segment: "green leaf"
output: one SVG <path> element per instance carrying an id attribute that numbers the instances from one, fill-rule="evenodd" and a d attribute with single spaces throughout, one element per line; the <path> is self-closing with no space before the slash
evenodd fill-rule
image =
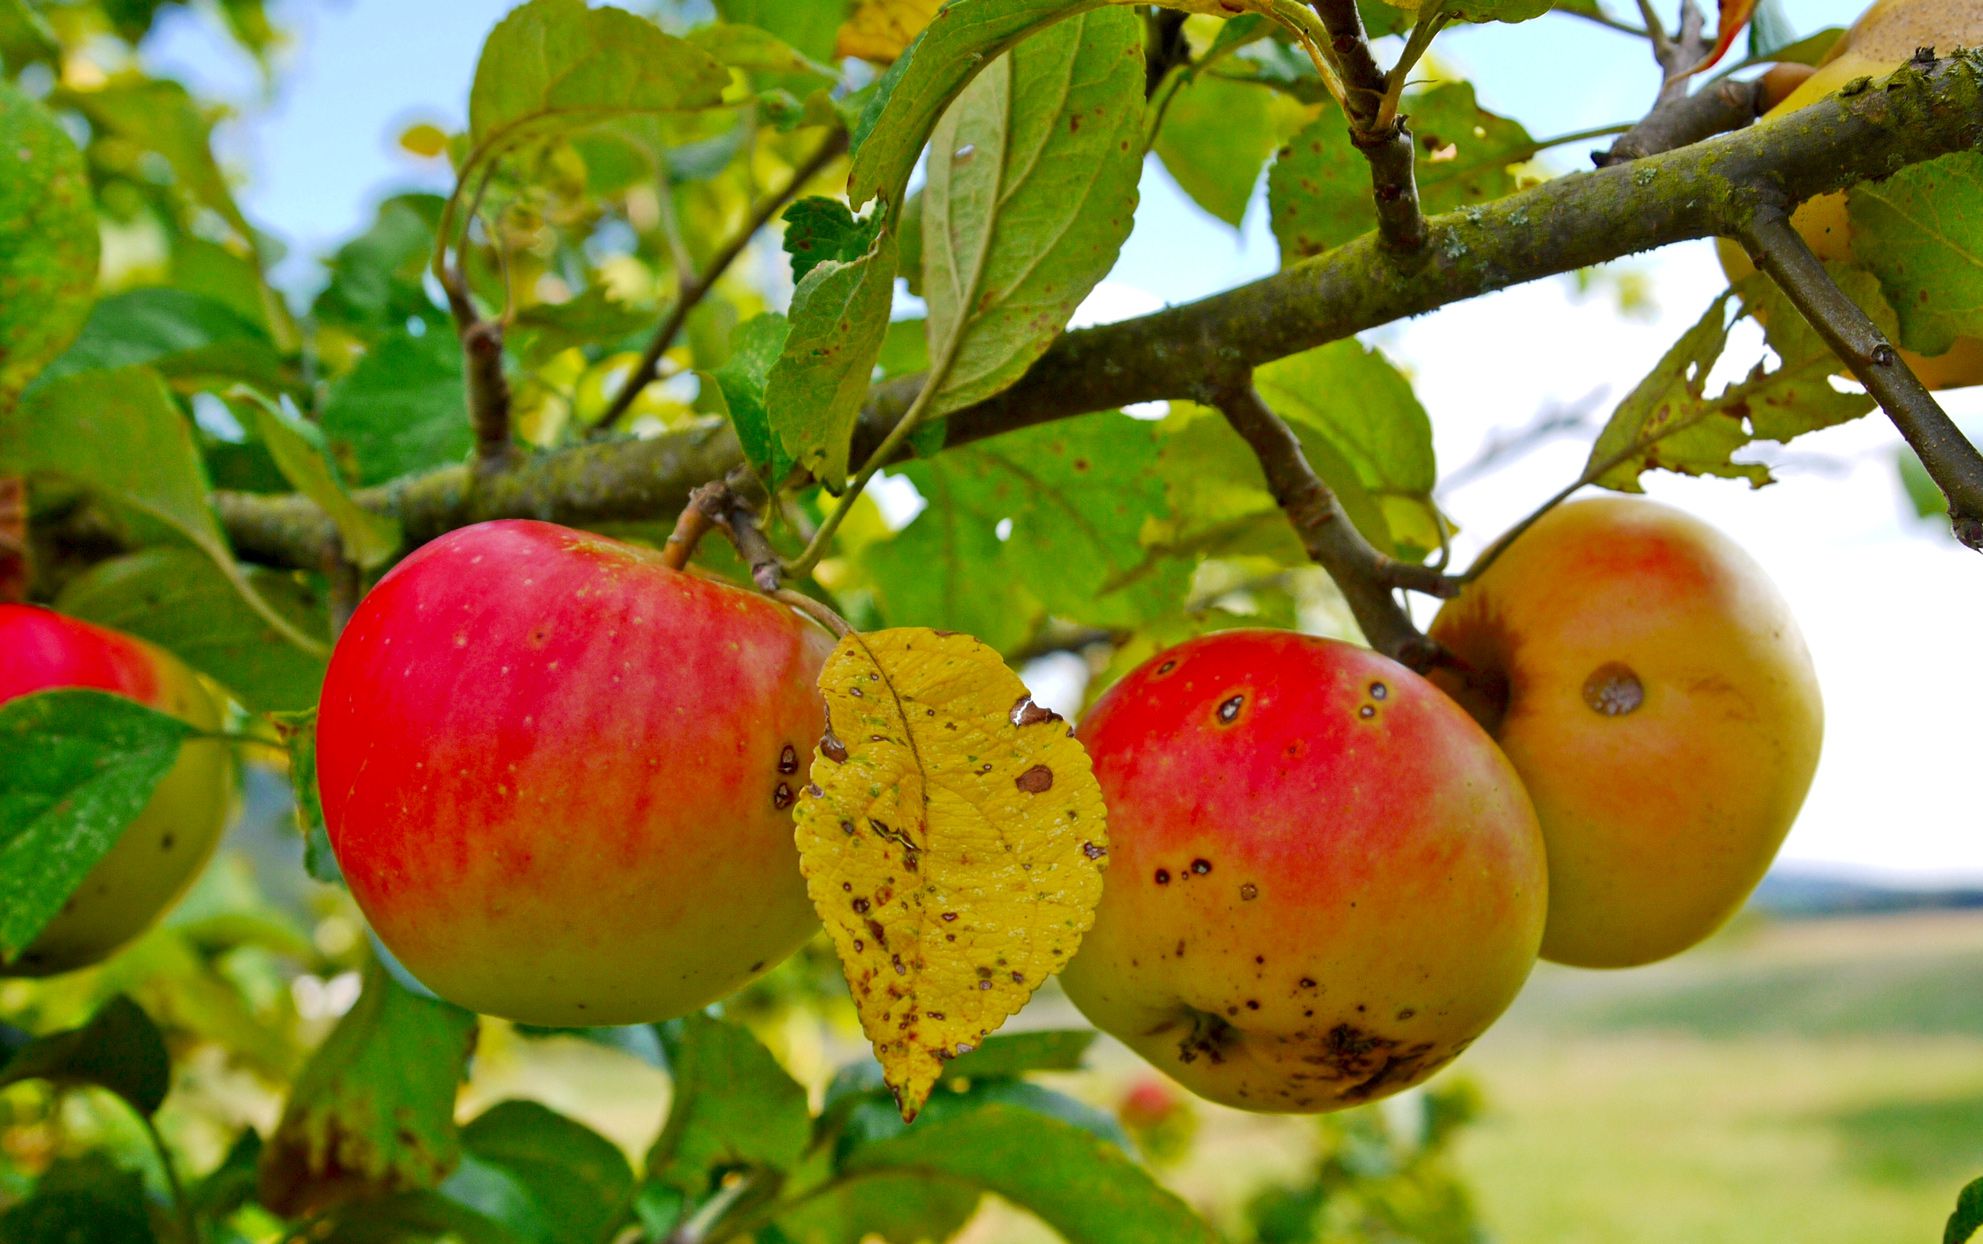
<path id="1" fill-rule="evenodd" d="M 317 711 L 312 710 L 277 714 L 276 724 L 289 758 L 289 771 L 296 821 L 304 839 L 304 860 L 306 872 L 314 879 L 325 884 L 344 885 L 342 874 L 329 838 L 318 786 L 316 757 Z"/>
<path id="2" fill-rule="evenodd" d="M 256 395 L 243 393 L 255 433 L 265 445 L 288 483 L 323 509 L 338 532 L 343 555 L 362 569 L 375 569 L 392 558 L 404 540 L 398 523 L 392 518 L 366 510 L 351 498 L 323 442 L 323 434 L 316 426 L 299 421 Z"/>
<path id="3" fill-rule="evenodd" d="M 325 672 L 325 660 L 282 641 L 262 616 L 248 606 L 230 580 L 205 555 L 184 546 L 164 544 L 98 563 L 65 585 L 55 604 L 62 612 L 149 640 L 221 683 L 252 712 L 306 709 L 315 703 Z M 297 576 L 257 568 L 246 572 L 253 591 L 300 630 L 327 641 L 324 605 Z"/>
<path id="4" fill-rule="evenodd" d="M 96 91 L 61 91 L 56 98 L 80 111 L 100 134 L 114 134 L 162 157 L 170 165 L 176 182 L 194 202 L 217 213 L 243 241 L 254 242 L 254 233 L 240 211 L 211 151 L 209 122 L 184 86 L 175 81 L 156 79 L 120 79 Z"/>
<path id="5" fill-rule="evenodd" d="M 1960 1193 L 1956 1206 L 1945 1227 L 1944 1244 L 1967 1244 L 1979 1230 L 1983 1230 L 1983 1177 L 1968 1184 Z"/>
<path id="6" fill-rule="evenodd" d="M 616 1145 L 580 1124 L 532 1101 L 505 1101 L 484 1112 L 461 1131 L 466 1161 L 442 1188 L 443 1194 L 473 1206 L 520 1238 L 538 1244 L 596 1244 L 608 1238 L 631 1198 L 635 1177 Z M 521 1196 L 522 1205 L 503 1206 L 468 1199 L 471 1170 L 500 1173 Z M 510 1219 L 520 1216 L 533 1229 L 517 1230 Z"/>
<path id="7" fill-rule="evenodd" d="M 463 164 L 461 178 L 518 142 L 637 113 L 689 110 L 717 105 L 730 77 L 711 55 L 662 31 L 651 22 L 618 8 L 589 8 L 583 0 L 531 0 L 514 10 L 489 33 L 477 65 L 469 102 L 471 152 Z"/>
<path id="8" fill-rule="evenodd" d="M 1438 6 L 1438 11 L 1450 20 L 1475 23 L 1495 21 L 1512 23 L 1526 21 L 1542 15 L 1553 7 L 1555 0 L 1446 0 Z M 1423 16 L 1428 5 L 1414 1 L 1395 5 L 1416 16 Z"/>
<path id="9" fill-rule="evenodd" d="M 777 1227 L 792 1244 L 862 1244 L 877 1239 L 894 1242 L 950 1240 L 976 1212 L 982 1193 L 967 1184 L 930 1180 L 919 1174 L 882 1173 L 835 1185 L 806 1197 L 777 1219 Z"/>
<path id="10" fill-rule="evenodd" d="M 157 373 L 140 367 L 85 373 L 37 385 L 15 410 L 0 409 L 0 473 L 49 477 L 80 486 L 128 519 L 140 543 L 177 538 L 205 553 L 250 607 L 285 640 L 313 656 L 328 656 L 327 645 L 307 633 L 260 596 L 234 558 L 207 503 L 207 482 L 187 425 Z"/>
<path id="11" fill-rule="evenodd" d="M 516 312 L 506 338 L 517 357 L 527 366 L 540 365 L 564 350 L 589 346 L 608 347 L 652 327 L 653 314 L 620 304 L 604 285 L 590 285 L 563 303 L 537 303 Z"/>
<path id="12" fill-rule="evenodd" d="M 838 73 L 831 65 L 815 60 L 765 29 L 742 23 L 717 22 L 692 28 L 686 36 L 686 40 L 729 68 L 775 75 L 791 90 L 830 87 L 838 79 Z"/>
<path id="13" fill-rule="evenodd" d="M 176 762 L 182 744 L 194 731 L 184 723 L 127 699 L 100 691 L 64 690 L 30 694 L 0 705 L 0 959 L 10 958 L 29 945 L 147 804 L 155 787 Z"/>
<path id="14" fill-rule="evenodd" d="M 791 471 L 794 461 L 774 434 L 767 414 L 766 395 L 770 374 L 783 349 L 790 329 L 787 319 L 778 313 L 765 313 L 744 322 L 732 333 L 730 356 L 712 374 L 724 398 L 730 419 L 747 459 L 773 487 Z"/>
<path id="15" fill-rule="evenodd" d="M 866 254 L 851 262 L 826 261 L 813 268 L 795 290 L 789 315 L 790 329 L 783 352 L 769 374 L 766 403 L 771 428 L 791 458 L 836 492 L 846 483 L 851 438 L 888 325 L 896 266 L 894 237 L 884 231 Z"/>
<path id="16" fill-rule="evenodd" d="M 1769 59 L 1778 63 L 1793 63 L 1815 66 L 1821 63 L 1844 33 L 1843 27 L 1829 27 L 1784 46 L 1778 47 L 1767 53 Z M 1752 26 L 1752 45 L 1755 30 Z"/>
<path id="17" fill-rule="evenodd" d="M 754 26 L 767 31 L 814 60 L 828 62 L 833 61 L 836 33 L 848 10 L 848 0 L 715 0 L 715 10 L 724 21 Z"/>
<path id="18" fill-rule="evenodd" d="M 1471 83 L 1454 82 L 1405 98 L 1402 105 L 1418 154 L 1415 172 L 1423 212 L 1432 215 L 1499 198 L 1516 185 L 1508 167 L 1534 156 L 1534 140 L 1519 123 L 1479 108 Z M 1269 175 L 1269 198 L 1273 229 L 1285 264 L 1318 254 L 1371 230 L 1376 223 L 1367 163 L 1352 145 L 1341 112 L 1326 108 L 1321 116 L 1295 136 L 1281 152 Z"/>
<path id="19" fill-rule="evenodd" d="M 845 1173 L 898 1172 L 990 1191 L 1037 1216 L 1070 1244 L 1126 1244 L 1131 1241 L 1217 1242 L 1218 1236 L 1181 1200 L 1161 1186 L 1123 1150 L 1076 1125 L 1006 1102 L 990 1102 L 952 1114 L 940 1111 L 935 1097 L 922 1120 L 896 1137 L 857 1147 L 842 1163 Z"/>
<path id="20" fill-rule="evenodd" d="M 1177 606 L 1187 586 L 1189 566 L 1181 561 L 1123 587 L 1119 586 L 1147 557 L 1141 538 L 1147 524 L 1169 519 L 1154 424 L 1107 412 L 1027 429 L 899 467 L 930 503 L 894 540 L 864 550 L 863 564 L 875 579 L 892 621 L 968 631 L 995 647 L 1009 648 L 1028 638 L 1037 614 L 1022 603 L 1031 599 L 1067 620 L 1103 626 L 1129 625 Z M 1020 593 L 984 591 L 990 581 L 1022 589 Z"/>
<path id="21" fill-rule="evenodd" d="M 927 301 L 930 353 L 943 384 L 929 412 L 940 415 L 997 393 L 1015 383 L 1061 332 L 1074 310 L 1113 265 L 1131 226 L 1141 165 L 1144 70 L 1141 24 L 1127 9 L 1115 7 L 1070 18 L 1036 35 L 989 65 L 959 97 L 934 131 L 923 209 L 923 295 Z"/>
<path id="22" fill-rule="evenodd" d="M 444 320 L 422 286 L 444 202 L 436 195 L 410 194 L 391 197 L 380 204 L 373 224 L 362 234 L 340 247 L 327 263 L 329 282 L 313 303 L 312 314 L 321 323 L 374 332 L 387 328 L 398 334 L 409 319 L 423 318 L 438 326 Z"/>
<path id="23" fill-rule="evenodd" d="M 847 205 L 839 200 L 814 196 L 800 199 L 787 208 L 782 217 L 785 227 L 782 246 L 790 257 L 794 281 L 800 281 L 822 262 L 852 262 L 869 252 L 879 228 L 876 220 L 857 220 Z"/>
<path id="24" fill-rule="evenodd" d="M 0 150 L 4 175 L 0 175 L 0 342 L 0 421 L 4 421 L 18 398 L 40 369 L 63 351 L 80 330 L 89 311 L 98 269 L 98 228 L 83 156 L 53 116 L 10 84 L 0 80 Z"/>
<path id="25" fill-rule="evenodd" d="M 45 19 L 24 0 L 0 0 L 0 65 L 11 75 L 17 75 L 28 65 L 36 63 L 57 64 L 62 52 L 60 41 Z"/>
<path id="26" fill-rule="evenodd" d="M 647 1157 L 649 1176 L 694 1198 L 709 1191 L 724 1172 L 740 1168 L 789 1169 L 799 1161 L 810 1140 L 811 1128 L 805 1090 L 781 1067 L 766 1048 L 743 1027 L 697 1013 L 659 1027 L 673 1082 L 674 1093 L 667 1124 Z"/>
<path id="27" fill-rule="evenodd" d="M 98 1151 L 80 1158 L 59 1160 L 36 1182 L 33 1196 L 0 1214 L 0 1241 L 18 1244 L 158 1244 L 159 1237 L 149 1210 L 142 1176 L 137 1171 L 114 1165 Z"/>
<path id="28" fill-rule="evenodd" d="M 420 997 L 395 983 L 376 958 L 368 964 L 360 998 L 315 1053 L 294 1082 L 280 1122 L 264 1153 L 260 1174 L 262 1202 L 285 1216 L 300 1216 L 346 1200 L 436 1187 L 460 1159 L 460 1141 L 453 1119 L 455 1095 L 476 1035 L 476 1017 L 442 1001 Z"/>
<path id="29" fill-rule="evenodd" d="M 1884 180 L 1858 185 L 1847 196 L 1854 259 L 1876 273 L 1887 303 L 1898 313 L 1900 344 L 1929 356 L 1945 353 L 1959 337 L 1983 337 L 1983 153 L 1964 152 L 1900 169 Z"/>
<path id="30" fill-rule="evenodd" d="M 164 376 L 196 386 L 204 382 L 236 380 L 273 389 L 294 386 L 264 328 L 221 301 L 176 289 L 154 287 L 131 290 L 105 297 L 96 304 L 76 341 L 42 373 L 42 382 L 86 371 L 107 371 L 147 364 Z"/>
<path id="31" fill-rule="evenodd" d="M 465 396 L 465 374 L 460 350 L 451 333 L 431 328 L 419 337 L 398 333 L 387 337 L 331 388 L 321 413 L 320 425 L 338 449 L 354 460 L 360 485 L 376 484 L 437 466 L 464 461 L 473 443 Z"/>
<path id="32" fill-rule="evenodd" d="M 1275 95 L 1264 87 L 1203 73 L 1194 75 L 1176 91 L 1164 113 L 1153 150 L 1180 188 L 1206 212 L 1237 229 L 1242 221 L 1262 169 L 1280 142 Z"/>
<path id="33" fill-rule="evenodd" d="M 1437 481 L 1430 420 L 1412 390 L 1409 380 L 1381 353 L 1349 338 L 1272 363 L 1256 371 L 1256 385 L 1269 404 L 1298 431 L 1313 466 L 1339 494 L 1363 493 L 1371 498 L 1381 522 L 1356 509 L 1353 495 L 1343 499 L 1354 521 L 1379 547 L 1403 556 L 1421 556 L 1440 547 L 1439 520 L 1430 495 Z"/>
<path id="34" fill-rule="evenodd" d="M 1732 455 L 1756 439 L 1782 441 L 1855 418 L 1874 408 L 1873 399 L 1862 393 L 1840 392 L 1830 381 L 1843 365 L 1766 277 L 1751 275 L 1718 300 L 1623 401 L 1595 443 L 1585 472 L 1600 486 L 1626 492 L 1644 491 L 1637 480 L 1645 470 L 1658 468 L 1685 474 L 1747 479 L 1756 488 L 1772 480 L 1767 466 L 1734 462 Z M 1738 293 L 1750 313 L 1767 320 L 1769 343 L 1778 356 L 1775 370 L 1760 361 L 1747 375 L 1710 398 L 1705 391 L 1707 377 L 1728 343 L 1727 300 Z M 1877 319 L 1889 316 L 1869 274 L 1843 266 L 1831 266 L 1834 281 Z"/>
<path id="35" fill-rule="evenodd" d="M 0 1066 L 0 1088 L 34 1078 L 68 1086 L 99 1087 L 114 1093 L 147 1119 L 157 1111 L 170 1087 L 170 1062 L 164 1039 L 147 1014 L 126 996 L 111 997 L 82 1027 L 36 1038 Z M 0 710 L 0 723 L 5 720 L 5 710 Z M 0 724 L 0 737 L 5 736 L 5 726 Z"/>
<path id="36" fill-rule="evenodd" d="M 853 132 L 853 162 L 849 177 L 848 199 L 858 206 L 878 196 L 892 209 L 903 203 L 905 185 L 938 119 L 982 68 L 1032 34 L 1056 22 L 1098 8 L 1107 0 L 954 0 L 943 8 L 884 76 Z"/>

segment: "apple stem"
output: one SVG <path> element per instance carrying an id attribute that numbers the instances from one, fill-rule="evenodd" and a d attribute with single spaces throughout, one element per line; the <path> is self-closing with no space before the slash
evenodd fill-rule
<path id="1" fill-rule="evenodd" d="M 1784 205 L 1766 202 L 1737 234 L 1758 269 L 1766 273 L 1884 410 L 1949 502 L 1949 513 L 1958 539 L 1972 550 L 1983 551 L 1983 459 L 1864 310 L 1838 287 L 1821 261 L 1791 225 Z"/>
<path id="2" fill-rule="evenodd" d="M 787 589 L 779 589 L 769 593 L 771 597 L 807 615 L 838 637 L 843 639 L 856 629 L 827 605 L 802 593 Z"/>
<path id="3" fill-rule="evenodd" d="M 687 566 L 702 539 L 712 527 L 718 523 L 730 497 L 730 490 L 723 481 L 713 481 L 699 486 L 693 490 L 661 552 L 663 563 L 675 570 L 682 570 Z"/>

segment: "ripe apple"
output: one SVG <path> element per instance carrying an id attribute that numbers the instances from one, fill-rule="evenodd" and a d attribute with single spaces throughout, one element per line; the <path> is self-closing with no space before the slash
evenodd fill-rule
<path id="1" fill-rule="evenodd" d="M 1773 117 L 1807 107 L 1861 77 L 1884 77 L 1912 57 L 1918 48 L 1931 47 L 1945 54 L 1959 47 L 1983 44 L 1983 0 L 1879 0 L 1838 39 L 1814 73 L 1805 78 L 1766 114 Z M 1853 261 L 1852 231 L 1844 192 L 1811 198 L 1792 212 L 1791 223 L 1821 260 L 1848 263 Z M 1927 357 L 1901 349 L 1901 356 L 1929 389 L 1948 389 L 1983 383 L 1983 339 L 1962 335 L 1942 354 Z M 1945 222 L 1965 220 L 1968 209 L 1966 182 L 1952 178 L 1932 199 L 1944 209 Z M 1740 280 L 1755 269 L 1740 244 L 1721 238 L 1717 251 L 1730 281 Z M 1978 239 L 1968 238 L 1968 249 L 1973 250 Z"/>
<path id="2" fill-rule="evenodd" d="M 1357 1104 L 1418 1084 L 1465 1049 L 1508 1005 L 1533 967 L 1545 912 L 1546 870 L 1535 816 L 1512 768 L 1477 724 L 1429 683 L 1392 660 L 1351 645 L 1287 632 L 1235 630 L 1198 638 L 1153 657 L 1099 699 L 1079 728 L 1107 803 L 1112 860 L 1094 925 L 1061 978 L 1068 995 L 1091 1020 L 1198 1095 L 1254 1111 L 1317 1112 Z"/>
<path id="3" fill-rule="evenodd" d="M 791 809 L 825 713 L 815 682 L 831 640 L 783 604 L 667 566 L 654 551 L 542 522 L 496 521 L 457 530 L 417 550 L 366 595 L 334 649 L 321 702 L 318 739 L 319 784 L 328 831 L 345 879 L 379 936 L 413 974 L 446 999 L 479 1011 L 546 1026 L 625 1024 L 682 1015 L 727 994 L 794 951 L 817 925 L 797 862 Z"/>
<path id="4" fill-rule="evenodd" d="M 89 873 L 58 915 L 14 960 L 0 965 L 0 975 L 25 976 L 63 972 L 98 962 L 141 933 L 182 894 L 210 857 L 227 821 L 232 799 L 232 767 L 226 745 L 210 738 L 183 742 L 179 756 L 137 818 Z M 96 689 L 121 695 L 209 732 L 220 728 L 220 707 L 194 674 L 175 657 L 143 641 L 35 606 L 0 604 L 0 703 L 32 693 L 57 689 Z"/>
<path id="5" fill-rule="evenodd" d="M 1732 914 L 1761 879 L 1804 800 L 1819 754 L 1823 713 L 1811 659 L 1785 602 L 1757 563 L 1714 529 L 1674 509 L 1638 498 L 1602 497 L 1559 506 L 1522 534 L 1459 598 L 1443 607 L 1429 633 L 1474 670 L 1470 687 L 1457 692 L 1499 742 L 1531 793 L 1547 844 L 1550 902 L 1543 957 L 1587 967 L 1633 966 L 1668 957 L 1702 940 Z"/>

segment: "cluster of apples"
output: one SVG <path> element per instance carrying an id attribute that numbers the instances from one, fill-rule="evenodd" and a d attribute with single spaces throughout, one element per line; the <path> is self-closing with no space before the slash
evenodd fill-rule
<path id="1" fill-rule="evenodd" d="M 1061 979 L 1088 1017 L 1203 1097 L 1254 1110 L 1320 1111 L 1358 1103 L 1416 1084 L 1454 1058 L 1504 1011 L 1540 955 L 1588 967 L 1642 964 L 1691 946 L 1724 921 L 1759 880 L 1796 813 L 1816 763 L 1822 716 L 1809 658 L 1785 606 L 1755 562 L 1704 524 L 1651 502 L 1614 498 L 1562 505 L 1528 530 L 1436 620 L 1431 633 L 1455 658 L 1430 681 L 1373 651 L 1289 632 L 1242 630 L 1204 636 L 1157 655 L 1104 694 L 1079 727 L 1108 804 L 1113 858 L 1095 925 Z M 546 1026 L 633 1023 L 680 1015 L 724 996 L 786 957 L 818 927 L 798 870 L 790 812 L 825 720 L 815 681 L 831 645 L 824 632 L 778 602 L 671 568 L 656 552 L 543 522 L 484 522 L 437 539 L 401 563 L 364 599 L 334 651 L 320 706 L 317 771 L 326 821 L 345 880 L 382 941 L 428 987 L 467 1008 Z M 146 810 L 56 923 L 7 970 L 46 973 L 95 961 L 143 928 L 195 874 L 220 832 L 229 771 L 219 743 L 190 744 Z M 100 686 L 214 728 L 216 702 L 176 659 L 144 643 L 36 608 L 0 608 L 0 700 L 51 686 Z"/>

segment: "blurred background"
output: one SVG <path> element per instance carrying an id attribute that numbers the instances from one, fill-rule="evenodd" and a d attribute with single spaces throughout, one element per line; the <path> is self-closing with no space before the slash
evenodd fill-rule
<path id="1" fill-rule="evenodd" d="M 1739 482 L 1648 476 L 1651 492 L 1716 523 L 1769 567 L 1806 630 L 1828 701 L 1827 743 L 1817 782 L 1776 870 L 1730 929 L 1677 961 L 1620 975 L 1541 967 L 1511 1014 L 1429 1090 L 1324 1123 L 1248 1116 L 1191 1101 L 1117 1046 L 1099 1045 L 1096 1068 L 1060 1087 L 1118 1112 L 1171 1182 L 1239 1238 L 1616 1242 L 1879 1241 L 1935 1238 L 1961 1183 L 1983 1171 L 1983 805 L 1974 791 L 1983 565 L 1917 512 L 1902 484 L 1900 441 L 1877 415 L 1766 453 L 1781 482 L 1755 494 Z M 460 129 L 477 50 L 506 0 L 272 0 L 278 72 L 266 73 L 203 7 L 164 9 L 141 49 L 146 67 L 232 109 L 215 136 L 247 217 L 287 247 L 275 273 L 298 305 L 319 288 L 328 251 L 365 228 L 388 194 L 449 187 L 446 163 L 410 154 L 400 137 L 418 124 Z M 1460 563 L 1578 472 L 1609 410 L 1726 285 L 1707 242 L 1465 303 L 1372 336 L 1412 377 L 1433 421 Z M 278 1070 L 295 1057 L 287 1041 L 253 1036 L 268 1007 L 294 1013 L 301 1038 L 320 1031 L 356 996 L 355 972 L 297 978 L 242 960 L 236 997 L 144 997 L 145 983 L 209 923 L 259 911 L 304 913 L 315 955 L 329 963 L 353 953 L 364 934 L 346 900 L 305 879 L 281 779 L 254 776 L 235 845 L 168 925 L 104 971 L 167 1012 L 240 1028 L 238 1045 Z M 1481 102 L 1543 137 L 1636 118 L 1659 85 L 1655 65 L 1629 37 L 1553 15 L 1521 25 L 1458 29 L 1441 38 L 1428 78 L 1446 69 L 1474 81 Z M 1237 231 L 1199 211 L 1152 158 L 1131 243 L 1080 319 L 1100 323 L 1218 292 L 1278 266 L 1261 193 Z M 667 1079 L 639 1055 L 569 1038 L 530 1041 L 491 1023 L 477 1061 L 471 1104 L 527 1094 L 584 1118 L 637 1153 L 661 1116 Z M 830 953 L 816 946 L 735 1004 L 764 1020 L 794 1072 L 815 1083 L 861 1048 Z M 168 1124 L 217 1150 L 236 1126 L 275 1109 L 251 1066 L 193 1063 Z M 1038 699 L 1078 711 L 1086 667 L 1063 654 L 1026 670 Z M 1804 34 L 1856 17 L 1855 0 L 1789 0 L 1787 17 Z M 977 1240 L 1051 1238 L 1020 1215 L 995 1209 L 971 1230 Z M 1081 1026 L 1080 1017 L 1049 987 L 1015 1026 Z M 773 297 L 790 280 L 774 243 L 751 259 Z M 1983 429 L 1983 389 L 1944 397 L 1972 433 Z M 1560 171 L 1581 166 L 1596 143 L 1559 147 L 1544 159 Z M 29 1160 L 36 1137 L 14 1127 L 0 1159 Z M 291 920 L 270 918 L 267 954 L 279 956 Z M 916 501 L 899 480 L 883 504 L 904 514 Z M 0 983 L 0 1013 L 26 987 Z"/>

